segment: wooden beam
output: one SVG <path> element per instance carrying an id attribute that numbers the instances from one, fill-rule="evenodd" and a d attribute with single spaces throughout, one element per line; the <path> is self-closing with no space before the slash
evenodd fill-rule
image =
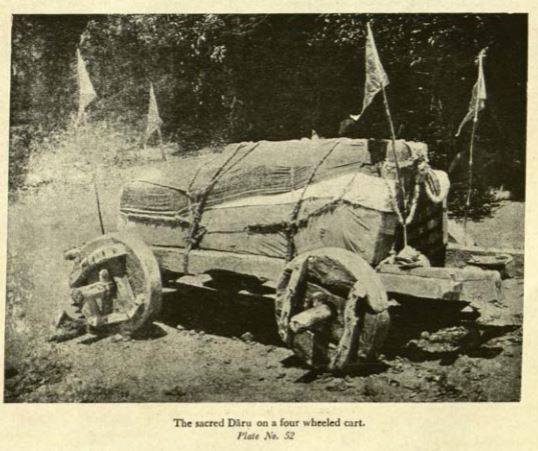
<path id="1" fill-rule="evenodd" d="M 385 264 L 378 269 L 378 273 L 387 292 L 396 298 L 400 295 L 428 299 L 436 299 L 446 301 L 463 301 L 467 302 L 488 301 L 502 301 L 501 281 L 498 272 L 484 270 L 477 268 L 417 268 L 404 270 L 395 265 Z M 194 250 L 190 253 L 189 274 L 199 274 L 213 270 L 225 270 L 245 275 L 253 276 L 270 281 L 277 281 L 284 267 L 284 260 L 279 258 L 219 251 Z M 182 274 L 183 249 L 153 246 L 152 248 L 161 268 Z"/>
<path id="2" fill-rule="evenodd" d="M 280 276 L 285 264 L 284 260 L 279 258 L 248 254 L 243 254 L 228 252 L 201 250 L 192 250 L 189 254 L 189 274 L 199 274 L 214 270 L 222 270 L 231 271 L 240 274 L 254 276 L 260 279 L 277 281 Z M 153 246 L 152 249 L 162 269 L 179 273 L 183 273 L 183 248 L 172 248 Z"/>
<path id="3" fill-rule="evenodd" d="M 487 249 L 479 247 L 467 247 L 459 245 L 455 243 L 449 243 L 446 253 L 446 263 L 456 267 L 466 265 L 468 260 L 474 256 L 485 256 L 506 255 L 510 255 L 513 260 L 510 264 L 508 264 L 503 272 L 508 276 L 518 278 L 523 278 L 524 274 L 524 258 L 525 260 L 524 250 L 520 249 Z M 500 277 L 504 277 L 502 273 Z"/>
<path id="4" fill-rule="evenodd" d="M 473 303 L 479 301 L 502 301 L 502 296 L 501 280 L 498 271 L 491 271 L 474 268 L 416 268 L 405 270 L 395 265 L 385 264 L 380 267 L 378 271 L 386 291 L 393 296 L 404 295 L 418 298 L 437 299 L 447 301 L 463 301 Z"/>

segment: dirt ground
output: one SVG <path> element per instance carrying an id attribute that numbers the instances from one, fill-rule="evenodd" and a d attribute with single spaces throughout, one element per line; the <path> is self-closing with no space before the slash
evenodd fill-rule
<path id="1" fill-rule="evenodd" d="M 147 336 L 138 340 L 112 336 L 96 339 L 83 338 L 61 343 L 50 343 L 51 324 L 68 296 L 67 277 L 71 263 L 63 261 L 63 251 L 100 234 L 89 167 L 82 167 L 70 175 L 11 196 L 9 205 L 5 396 L 7 402 L 129 402 L 260 401 L 516 401 L 520 397 L 522 329 L 523 279 L 509 279 L 504 282 L 506 326 L 477 328 L 459 319 L 447 319 L 429 312 L 408 312 L 395 308 L 391 311 L 393 327 L 379 363 L 357 374 L 345 375 L 318 374 L 307 369 L 278 340 L 271 304 L 251 303 L 230 296 L 209 294 L 191 288 L 165 296 L 163 312 Z M 141 168 L 98 174 L 99 187 L 107 232 L 114 230 L 121 182 Z M 494 216 L 479 226 L 497 234 L 497 244 L 504 233 L 523 226 L 513 224 L 514 209 L 522 213 L 523 205 L 511 203 L 508 214 Z"/>

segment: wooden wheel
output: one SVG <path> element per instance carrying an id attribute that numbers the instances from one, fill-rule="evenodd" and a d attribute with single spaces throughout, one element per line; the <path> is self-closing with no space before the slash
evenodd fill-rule
<path id="1" fill-rule="evenodd" d="M 149 323 L 161 309 L 161 277 L 157 262 L 150 248 L 137 237 L 122 233 L 105 235 L 83 245 L 74 257 L 75 263 L 69 282 L 72 289 L 73 303 L 83 316 L 90 327 L 97 330 L 116 325 L 125 333 L 134 333 Z"/>
<path id="2" fill-rule="evenodd" d="M 287 264 L 277 284 L 275 310 L 279 334 L 282 339 L 301 359 L 314 368 L 336 371 L 345 371 L 375 360 L 387 334 L 389 326 L 388 303 L 387 296 L 379 277 L 370 265 L 359 256 L 344 249 L 334 248 L 323 248 L 300 255 Z"/>

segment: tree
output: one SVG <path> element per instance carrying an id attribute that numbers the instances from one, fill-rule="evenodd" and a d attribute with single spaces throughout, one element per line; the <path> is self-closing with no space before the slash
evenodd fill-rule
<path id="1" fill-rule="evenodd" d="M 74 50 L 83 36 L 80 46 L 99 98 L 89 109 L 95 119 L 116 118 L 139 130 L 145 113 L 149 80 L 154 83 L 164 124 L 164 133 L 187 149 L 219 142 L 266 139 L 275 140 L 306 137 L 315 129 L 322 137 L 336 136 L 339 122 L 350 113 L 357 112 L 362 100 L 364 77 L 364 29 L 367 20 L 372 20 L 378 48 L 390 81 L 388 93 L 399 137 L 428 142 L 434 165 L 447 169 L 456 154 L 467 147 L 466 138 L 454 140 L 454 132 L 466 110 L 475 74 L 474 60 L 481 47 L 489 46 L 486 74 L 489 98 L 478 132 L 479 148 L 492 149 L 501 164 L 488 165 L 486 185 L 503 183 L 513 189 L 524 187 L 526 106 L 527 16 L 514 14 L 383 14 L 206 15 L 120 15 L 98 16 L 16 16 L 14 21 L 13 72 L 12 124 L 27 121 L 51 128 L 68 124 L 69 114 L 73 111 L 76 88 L 73 82 Z M 389 137 L 388 129 L 379 98 L 361 119 L 358 132 L 364 137 Z M 500 175 L 494 181 L 488 174 Z"/>

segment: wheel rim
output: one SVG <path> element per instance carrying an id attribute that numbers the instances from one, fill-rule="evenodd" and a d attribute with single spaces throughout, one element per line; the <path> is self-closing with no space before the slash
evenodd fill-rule
<path id="1" fill-rule="evenodd" d="M 161 279 L 158 264 L 150 248 L 138 238 L 127 234 L 122 233 L 105 235 L 85 244 L 80 250 L 80 254 L 70 277 L 70 284 L 74 303 L 77 305 L 91 327 L 101 330 L 113 326 L 127 333 L 133 333 L 148 324 L 158 313 L 161 307 Z"/>
<path id="2" fill-rule="evenodd" d="M 305 363 L 315 368 L 337 371 L 347 370 L 373 360 L 377 354 L 386 336 L 390 324 L 387 310 L 388 300 L 379 277 L 371 267 L 359 256 L 343 249 L 324 248 L 298 256 L 286 266 L 277 285 L 277 294 L 275 304 L 276 319 L 280 337 Z"/>

